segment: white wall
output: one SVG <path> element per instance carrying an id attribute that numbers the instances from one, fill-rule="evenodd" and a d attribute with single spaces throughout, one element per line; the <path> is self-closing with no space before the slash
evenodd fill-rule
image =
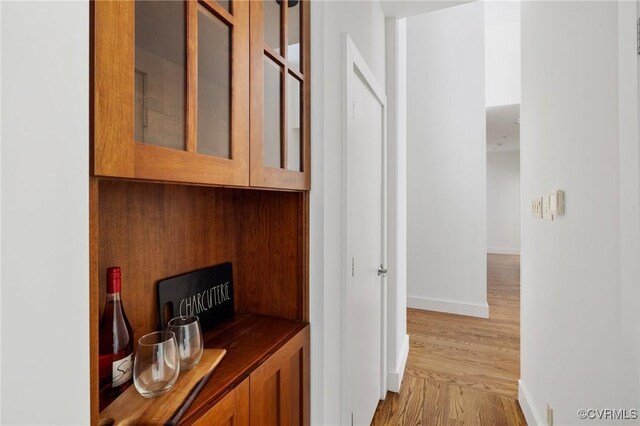
<path id="1" fill-rule="evenodd" d="M 487 152 L 487 252 L 502 254 L 520 254 L 520 156 L 518 151 L 510 152 Z"/>
<path id="2" fill-rule="evenodd" d="M 2 308 L 2 233 L 2 149 L 1 145 L 2 137 L 2 102 L 0 101 L 0 308 Z M 2 423 L 2 382 L 1 378 L 2 368 L 2 315 L 0 312 L 0 423 Z M 0 3 L 0 100 L 2 99 L 2 71 L 1 67 L 2 61 L 2 33 L 1 29 L 2 15 L 2 6 Z"/>
<path id="3" fill-rule="evenodd" d="M 521 9 L 520 0 L 484 0 L 485 10 L 485 24 L 486 102 L 487 106 L 519 104 L 521 97 L 521 62 L 520 21 Z"/>
<path id="4" fill-rule="evenodd" d="M 88 235 L 89 119 L 89 2 L 2 2 L 2 110 L 1 157 L 2 233 L 1 273 L 2 287 L 2 363 L 0 375 L 2 382 L 2 424 L 89 424 L 89 239 Z"/>
<path id="5" fill-rule="evenodd" d="M 407 19 L 407 280 L 408 306 L 412 307 L 480 316 L 488 316 L 486 297 L 486 126 L 484 84 L 484 6 L 481 1 L 436 11 Z"/>
<path id="6" fill-rule="evenodd" d="M 336 1 L 332 2 L 313 2 L 312 19 L 316 26 L 312 26 L 312 41 L 322 37 L 321 46 L 316 44 L 312 54 L 313 72 L 312 143 L 311 240 L 310 272 L 312 329 L 322 327 L 322 336 L 312 337 L 312 383 L 312 413 L 312 423 L 319 425 L 334 425 L 341 424 L 340 362 L 341 310 L 340 302 L 343 255 L 341 246 L 343 233 L 341 220 L 342 202 L 342 140 L 344 56 L 343 33 L 349 34 L 380 83 L 385 82 L 385 19 L 379 1 Z M 322 387 L 317 386 L 318 374 L 322 375 Z M 321 408 L 317 398 L 321 398 Z"/>
<path id="7" fill-rule="evenodd" d="M 66 3 L 3 3 L 1 7 L 2 23 L 2 201 L 2 333 L 2 423 L 55 424 L 87 424 L 89 419 L 88 366 L 88 43 L 88 4 L 84 2 Z M 339 424 L 340 406 L 339 379 L 340 372 L 339 309 L 334 296 L 339 293 L 341 228 L 339 222 L 341 181 L 342 33 L 348 31 L 379 81 L 385 82 L 384 16 L 378 2 L 312 2 L 313 80 L 312 156 L 310 302 L 312 329 L 312 424 Z M 42 333 L 42 324 L 53 319 L 58 325 Z M 19 332 L 38 337 L 35 341 L 24 340 Z M 15 318 L 24 319 L 19 329 L 12 327 Z M 33 410 L 33 401 L 38 401 L 38 410 Z"/>
<path id="8" fill-rule="evenodd" d="M 388 308 L 387 321 L 387 386 L 390 391 L 399 392 L 409 350 L 409 339 L 406 333 L 406 260 L 407 253 L 406 190 L 406 19 L 386 18 L 386 67 L 387 119 L 388 134 L 387 143 L 387 194 L 388 212 L 387 216 L 388 246 L 387 304 Z"/>
<path id="9" fill-rule="evenodd" d="M 530 198 L 556 188 L 564 189 L 566 194 L 566 214 L 552 222 L 532 218 L 529 214 L 522 214 L 521 310 L 521 376 L 519 400 L 530 424 L 546 424 L 546 403 L 554 408 L 554 424 L 581 424 L 576 414 L 580 408 L 637 408 L 640 400 L 640 359 L 638 355 L 640 314 L 638 228 L 638 89 L 635 2 L 524 2 L 522 6 L 522 60 L 521 147 L 522 210 L 528 212 Z"/>
<path id="10" fill-rule="evenodd" d="M 325 393 L 324 382 L 324 271 L 325 267 L 324 260 L 324 129 L 324 62 L 322 58 L 324 50 L 324 2 L 315 1 L 310 3 L 311 7 L 311 73 L 312 77 L 311 82 L 311 176 L 310 206 L 309 287 L 309 307 L 311 330 L 310 344 L 311 350 L 310 416 L 312 425 L 324 425 L 324 397 Z"/>
<path id="11" fill-rule="evenodd" d="M 620 214 L 621 256 L 620 323 L 621 327 L 618 366 L 618 404 L 624 407 L 637 405 L 640 398 L 640 285 L 640 213 L 640 142 L 639 138 L 640 120 L 639 58 L 636 52 L 637 44 L 636 21 L 640 13 L 634 2 L 618 2 L 618 113 L 620 147 L 619 151 L 620 169 Z"/>

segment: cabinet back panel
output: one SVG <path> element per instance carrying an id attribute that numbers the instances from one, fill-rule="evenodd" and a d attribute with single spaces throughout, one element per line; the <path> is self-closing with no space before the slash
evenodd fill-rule
<path id="1" fill-rule="evenodd" d="M 244 286 L 243 291 L 237 296 L 238 304 L 245 311 L 296 320 L 308 320 L 304 316 L 302 302 L 304 246 L 303 242 L 304 232 L 300 213 L 302 208 L 302 194 L 264 191 L 252 191 L 250 201 L 243 203 L 244 209 L 242 218 L 238 223 L 238 266 L 234 270 L 235 275 Z"/>
<path id="2" fill-rule="evenodd" d="M 158 328 L 157 293 L 157 282 L 162 279 L 226 261 L 233 262 L 236 311 L 258 313 L 296 320 L 304 320 L 306 309 L 301 303 L 305 280 L 302 279 L 305 261 L 303 218 L 305 206 L 302 193 L 293 193 L 177 185 L 111 180 L 99 180 L 99 260 L 100 312 L 102 312 L 106 278 L 105 271 L 108 266 L 121 266 L 123 279 L 122 294 L 123 304 L 137 338 Z"/>

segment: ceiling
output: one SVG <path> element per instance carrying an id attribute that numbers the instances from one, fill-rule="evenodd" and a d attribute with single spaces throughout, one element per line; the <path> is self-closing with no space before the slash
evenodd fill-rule
<path id="1" fill-rule="evenodd" d="M 467 3 L 474 0 L 380 0 L 385 16 L 401 18 L 427 13 L 435 10 Z"/>
<path id="2" fill-rule="evenodd" d="M 487 152 L 495 152 L 520 151 L 520 127 L 519 123 L 520 115 L 520 104 L 514 104 L 512 105 L 507 105 L 488 107 L 486 111 Z"/>

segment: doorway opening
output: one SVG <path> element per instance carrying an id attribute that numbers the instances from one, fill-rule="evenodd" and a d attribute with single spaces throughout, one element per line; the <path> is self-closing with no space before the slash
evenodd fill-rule
<path id="1" fill-rule="evenodd" d="M 443 416 L 435 424 L 447 424 L 452 421 L 473 424 L 524 424 L 524 417 L 517 401 L 520 372 L 520 261 L 520 218 L 521 214 L 519 140 L 520 70 L 520 2 L 470 2 L 407 18 L 407 330 L 410 337 L 410 350 L 403 384 L 398 394 L 389 394 L 379 406 L 373 424 L 434 422 L 433 416 Z"/>

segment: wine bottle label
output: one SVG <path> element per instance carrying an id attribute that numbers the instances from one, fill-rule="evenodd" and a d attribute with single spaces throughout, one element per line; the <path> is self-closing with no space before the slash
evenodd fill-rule
<path id="1" fill-rule="evenodd" d="M 127 382 L 132 376 L 132 358 L 133 354 L 126 357 L 113 362 L 112 365 L 112 386 L 115 387 L 119 386 Z"/>

